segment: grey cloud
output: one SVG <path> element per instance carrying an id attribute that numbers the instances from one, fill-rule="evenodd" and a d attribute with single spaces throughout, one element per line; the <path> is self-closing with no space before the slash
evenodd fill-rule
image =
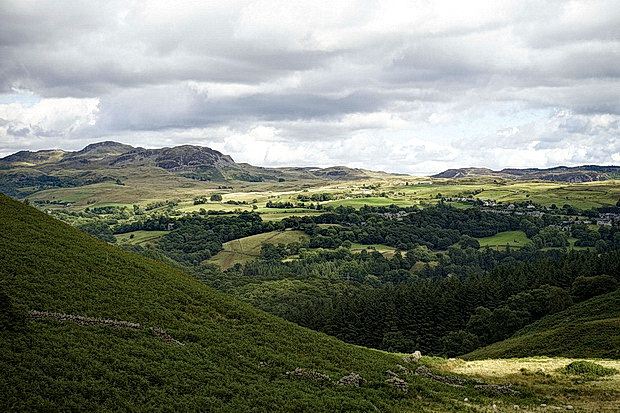
<path id="1" fill-rule="evenodd" d="M 230 99 L 210 99 L 208 95 L 201 94 L 183 84 L 176 84 L 153 88 L 135 89 L 121 92 L 102 100 L 99 107 L 100 111 L 96 127 L 100 130 L 156 130 L 168 128 L 201 127 L 235 121 L 242 117 L 265 121 L 304 120 L 320 118 L 333 119 L 350 112 L 371 112 L 381 108 L 385 98 L 377 93 L 360 91 L 334 98 L 310 94 L 286 94 L 280 95 L 258 94 Z"/>
<path id="2" fill-rule="evenodd" d="M 347 115 L 387 112 L 407 121 L 410 134 L 424 140 L 424 133 L 433 133 L 430 116 L 438 113 L 460 118 L 464 129 L 480 114 L 491 112 L 506 103 L 539 110 L 568 109 L 575 115 L 569 119 L 521 126 L 518 135 L 482 137 L 479 145 L 508 150 L 521 148 L 537 140 L 542 151 L 570 142 L 607 148 L 617 139 L 618 121 L 607 124 L 593 121 L 597 115 L 620 115 L 620 52 L 620 2 L 609 0 L 585 2 L 560 0 L 489 3 L 495 14 L 484 10 L 454 21 L 441 21 L 441 11 L 433 11 L 433 2 L 412 2 L 401 13 L 414 18 L 431 9 L 428 19 L 411 25 L 388 21 L 373 22 L 380 2 L 360 1 L 338 19 L 307 20 L 293 14 L 293 21 L 252 21 L 251 7 L 263 6 L 250 1 L 161 3 L 114 1 L 5 2 L 0 2 L 0 93 L 23 88 L 43 97 L 97 97 L 100 101 L 95 124 L 64 132 L 15 123 L 5 132 L 12 137 L 55 135 L 74 139 L 129 136 L 195 128 L 221 128 L 231 131 L 247 131 L 261 125 L 277 128 L 279 139 L 300 142 L 343 140 L 368 127 L 347 123 Z M 219 84 L 223 90 L 229 84 L 250 86 L 249 91 L 212 96 L 189 87 L 192 82 Z M 411 147 L 407 150 L 422 153 L 429 159 L 442 159 L 435 149 Z M 470 142 L 461 145 L 457 135 L 453 147 L 465 153 Z M 377 126 L 372 132 L 388 137 L 389 127 Z M 588 156 L 602 156 L 600 150 L 591 149 Z M 394 159 L 401 161 L 405 155 L 393 152 Z M 419 163 L 424 160 L 411 155 L 406 158 Z"/>

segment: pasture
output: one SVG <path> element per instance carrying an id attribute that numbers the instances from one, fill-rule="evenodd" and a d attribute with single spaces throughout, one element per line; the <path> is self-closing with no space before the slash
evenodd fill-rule
<path id="1" fill-rule="evenodd" d="M 277 244 L 287 244 L 300 241 L 309 238 L 306 234 L 301 231 L 284 230 L 286 231 L 274 231 L 250 236 L 230 241 L 223 244 L 223 250 L 208 260 L 207 263 L 219 265 L 222 270 L 230 268 L 236 264 L 243 264 L 257 259 L 260 255 L 262 245 L 266 243 Z"/>
<path id="2" fill-rule="evenodd" d="M 148 231 L 141 230 L 137 231 L 114 235 L 118 243 L 125 243 L 133 245 L 143 245 L 153 243 L 170 231 Z"/>
<path id="3" fill-rule="evenodd" d="M 506 232 L 501 232 L 493 236 L 481 238 L 476 238 L 479 242 L 481 247 L 485 247 L 500 248 L 508 246 L 513 247 L 517 247 L 521 248 L 531 242 L 527 237 L 523 231 L 504 231 Z"/>
<path id="4" fill-rule="evenodd" d="M 620 411 L 620 374 L 597 378 L 567 374 L 562 370 L 569 364 L 582 359 L 537 357 L 530 358 L 502 359 L 493 359 L 470 361 L 437 359 L 437 368 L 446 373 L 452 373 L 461 374 L 490 383 L 510 383 L 532 392 L 545 395 L 556 400 L 534 409 L 536 411 L 563 410 L 577 410 L 583 412 L 615 412 Z M 604 367 L 620 370 L 620 360 L 609 360 L 593 359 L 588 361 Z"/>

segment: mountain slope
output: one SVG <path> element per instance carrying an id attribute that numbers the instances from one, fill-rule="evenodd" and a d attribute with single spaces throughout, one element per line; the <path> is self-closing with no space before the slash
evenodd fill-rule
<path id="1" fill-rule="evenodd" d="M 620 359 L 620 289 L 614 292 L 593 298 L 573 306 L 564 311 L 545 317 L 519 331 L 512 337 L 504 341 L 493 344 L 468 354 L 463 358 L 470 359 L 501 358 L 543 356 L 605 358 Z"/>
<path id="2" fill-rule="evenodd" d="M 477 177 L 484 176 L 518 180 L 539 180 L 556 181 L 577 183 L 582 182 L 588 182 L 612 179 L 617 179 L 620 175 L 620 167 L 613 166 L 583 165 L 585 166 L 569 167 L 561 166 L 547 169 L 529 168 L 523 169 L 509 168 L 498 171 L 494 171 L 486 168 L 468 168 L 450 169 L 432 176 L 434 178 L 454 178 Z"/>
<path id="3" fill-rule="evenodd" d="M 385 383 L 385 372 L 403 361 L 397 356 L 345 344 L 335 339 L 297 326 L 238 302 L 205 286 L 187 275 L 157 262 L 137 256 L 99 241 L 34 209 L 0 195 L 0 305 L 2 309 L 0 320 L 0 411 L 231 411 L 414 411 L 456 409 L 466 395 L 487 402 L 486 392 L 465 387 L 457 389 L 414 375 L 404 377 L 413 387 L 408 395 Z M 352 372 L 359 373 L 364 379 L 360 387 L 338 386 L 333 382 Z M 329 375 L 331 382 L 284 374 L 297 368 Z M 25 312 L 35 310 L 29 319 Z"/>

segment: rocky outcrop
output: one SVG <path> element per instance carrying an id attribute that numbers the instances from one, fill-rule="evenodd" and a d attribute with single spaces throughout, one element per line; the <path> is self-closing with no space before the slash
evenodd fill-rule
<path id="1" fill-rule="evenodd" d="M 297 368 L 292 371 L 287 371 L 285 374 L 288 376 L 294 376 L 308 378 L 313 380 L 322 381 L 331 381 L 331 379 L 328 375 L 318 372 L 309 370 L 305 370 L 301 368 Z"/>
<path id="2" fill-rule="evenodd" d="M 336 382 L 336 385 L 346 386 L 350 386 L 359 387 L 362 382 L 364 381 L 363 379 L 359 374 L 355 373 L 350 373 L 350 374 L 343 377 Z"/>

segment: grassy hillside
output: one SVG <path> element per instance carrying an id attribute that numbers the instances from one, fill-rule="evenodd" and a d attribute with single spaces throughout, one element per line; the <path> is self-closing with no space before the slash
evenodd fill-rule
<path id="1" fill-rule="evenodd" d="M 532 406 L 542 400 L 526 394 L 498 397 L 484 390 L 473 389 L 473 383 L 457 388 L 421 376 L 411 375 L 402 376 L 410 385 L 407 393 L 394 389 L 386 380 L 385 371 L 403 362 L 399 356 L 353 346 L 297 326 L 238 302 L 163 264 L 131 254 L 99 241 L 37 211 L 0 195 L 0 303 L 3 309 L 0 327 L 0 411 L 258 411 L 475 411 L 494 402 L 510 405 L 516 400 Z M 330 382 L 284 374 L 297 368 L 319 372 L 332 378 Z M 353 371 L 365 378 L 360 387 L 338 386 L 333 383 Z M 67 314 L 63 319 L 26 317 L 26 310 Z M 465 396 L 476 402 L 463 403 Z"/>
<path id="2" fill-rule="evenodd" d="M 292 231 L 274 231 L 250 236 L 230 241 L 223 244 L 223 250 L 208 260 L 209 263 L 218 264 L 223 271 L 233 266 L 237 263 L 243 264 L 257 259 L 260 255 L 262 245 L 266 243 L 275 244 L 288 244 L 310 238 L 301 231 Z"/>
<path id="3" fill-rule="evenodd" d="M 620 359 L 620 289 L 612 293 L 593 298 L 573 306 L 562 312 L 548 316 L 522 329 L 509 339 L 501 342 L 496 343 L 468 354 L 463 358 L 470 359 L 545 356 L 578 357 L 611 358 Z"/>

